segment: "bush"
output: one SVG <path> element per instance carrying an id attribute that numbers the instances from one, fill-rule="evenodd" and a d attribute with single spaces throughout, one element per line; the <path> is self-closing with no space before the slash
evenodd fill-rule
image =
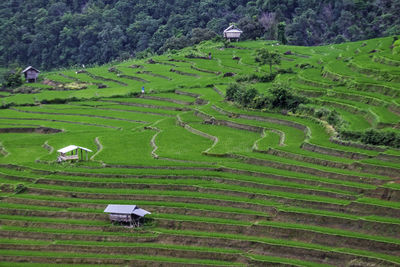
<path id="1" fill-rule="evenodd" d="M 255 74 L 243 75 L 239 76 L 236 80 L 238 82 L 252 82 L 254 83 L 259 82 L 263 83 L 270 82 L 274 81 L 276 74 L 271 74 L 259 75 Z"/>
<path id="2" fill-rule="evenodd" d="M 278 83 L 274 85 L 272 89 L 270 90 L 271 98 L 271 108 L 274 109 L 285 109 L 294 112 L 300 104 L 308 102 L 308 101 L 305 97 L 294 94 L 290 88 L 286 85 Z"/>
<path id="3" fill-rule="evenodd" d="M 376 145 L 387 146 L 396 148 L 400 148 L 400 134 L 395 132 L 389 131 L 381 131 L 374 129 L 369 129 L 363 132 L 358 131 L 340 130 L 340 137 L 345 140 L 359 141 L 365 144 Z"/>
<path id="4" fill-rule="evenodd" d="M 229 85 L 226 91 L 226 94 L 225 99 L 229 101 L 235 101 L 235 96 L 240 89 L 241 91 L 239 84 L 235 83 Z"/>
<path id="5" fill-rule="evenodd" d="M 22 70 L 23 69 L 18 68 L 17 69 L 8 71 L 4 74 L 3 79 L 4 81 L 3 86 L 7 88 L 14 88 L 19 86 L 23 84 L 23 79 L 21 74 Z"/>
<path id="6" fill-rule="evenodd" d="M 236 83 L 228 86 L 226 93 L 225 100 L 233 101 L 243 106 L 258 109 L 283 109 L 295 112 L 299 105 L 308 101 L 305 97 L 299 96 L 293 93 L 286 85 L 278 84 L 274 85 L 274 87 L 268 91 L 266 95 L 260 94 L 256 89 L 252 88 L 247 89 L 241 84 Z"/>

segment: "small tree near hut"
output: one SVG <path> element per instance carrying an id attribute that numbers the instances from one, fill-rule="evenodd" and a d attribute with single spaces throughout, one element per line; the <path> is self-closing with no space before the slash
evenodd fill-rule
<path id="1" fill-rule="evenodd" d="M 256 54 L 255 61 L 258 62 L 261 66 L 264 65 L 269 65 L 270 69 L 270 74 L 272 74 L 272 66 L 275 65 L 280 65 L 281 61 L 281 55 L 276 52 L 271 52 L 268 50 L 264 48 L 263 48 L 256 50 Z"/>
<path id="2" fill-rule="evenodd" d="M 3 87 L 10 88 L 14 88 L 19 86 L 23 84 L 23 80 L 21 74 L 21 70 L 20 68 L 16 68 L 18 69 L 7 71 L 9 72 L 4 73 L 3 80 L 4 80 Z"/>

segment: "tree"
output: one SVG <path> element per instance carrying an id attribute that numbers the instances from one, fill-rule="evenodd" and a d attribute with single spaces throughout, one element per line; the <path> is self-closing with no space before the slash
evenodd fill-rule
<path id="1" fill-rule="evenodd" d="M 276 27 L 275 29 L 276 23 L 276 14 L 273 12 L 265 12 L 264 14 L 263 12 L 259 20 L 260 24 L 264 27 L 265 31 L 266 31 L 265 36 L 267 39 L 274 40 L 276 39 Z"/>
<path id="2" fill-rule="evenodd" d="M 23 84 L 23 80 L 21 74 L 22 69 L 20 68 L 18 68 L 14 70 L 11 70 L 5 73 L 3 79 L 4 81 L 3 86 L 10 88 L 18 87 L 19 86 Z"/>
<path id="3" fill-rule="evenodd" d="M 277 29 L 277 39 L 280 43 L 285 45 L 286 43 L 287 45 L 287 41 L 285 33 L 286 23 L 284 22 L 280 22 L 277 27 L 278 31 Z"/>
<path id="4" fill-rule="evenodd" d="M 270 68 L 270 74 L 272 74 L 272 65 L 280 65 L 281 61 L 281 55 L 276 52 L 271 52 L 268 50 L 264 48 L 263 48 L 256 50 L 256 56 L 255 61 L 259 63 L 262 67 L 262 65 L 266 65 L 268 64 Z"/>

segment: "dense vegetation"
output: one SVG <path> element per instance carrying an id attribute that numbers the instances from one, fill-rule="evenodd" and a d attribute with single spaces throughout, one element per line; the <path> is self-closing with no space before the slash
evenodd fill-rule
<path id="1" fill-rule="evenodd" d="M 391 35 L 400 34 L 400 2 L 388 0 L 330 0 L 326 1 L 312 0 L 270 0 L 260 1 L 234 0 L 212 1 L 208 0 L 196 1 L 154 1 L 142 0 L 138 1 L 118 0 L 69 0 L 53 1 L 33 0 L 29 1 L 15 0 L 3 0 L 0 5 L 0 66 L 21 65 L 33 65 L 38 68 L 47 69 L 78 64 L 100 64 L 116 59 L 126 59 L 131 57 L 163 52 L 169 49 L 177 49 L 209 39 L 222 32 L 231 22 L 236 22 L 244 32 L 243 39 L 263 38 L 274 39 L 298 45 L 317 45 L 327 43 L 337 43 Z"/>

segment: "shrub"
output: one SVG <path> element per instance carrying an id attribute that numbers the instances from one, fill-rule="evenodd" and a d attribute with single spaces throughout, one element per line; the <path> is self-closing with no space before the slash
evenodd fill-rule
<path id="1" fill-rule="evenodd" d="M 240 89 L 241 91 L 239 84 L 235 83 L 229 85 L 226 91 L 226 94 L 225 99 L 231 101 L 235 101 L 235 96 Z"/>
<path id="2" fill-rule="evenodd" d="M 347 140 L 357 141 L 361 142 L 365 144 L 387 146 L 396 148 L 400 148 L 400 134 L 395 132 L 389 131 L 381 131 L 374 129 L 369 129 L 362 132 L 358 131 L 342 130 L 340 132 L 340 138 Z"/>
<path id="3" fill-rule="evenodd" d="M 269 92 L 271 95 L 271 108 L 274 109 L 284 109 L 292 111 L 296 111 L 297 107 L 301 104 L 307 102 L 307 99 L 292 92 L 292 91 L 288 86 L 288 85 L 278 83 L 273 85 L 273 87 Z"/>
<path id="4" fill-rule="evenodd" d="M 246 89 L 243 85 L 237 83 L 229 85 L 227 89 L 225 98 L 230 101 L 233 101 L 242 105 L 242 106 L 254 108 L 259 109 L 283 109 L 295 112 L 297 108 L 300 104 L 308 102 L 305 97 L 299 96 L 293 93 L 287 85 L 275 84 L 273 88 L 268 91 L 266 95 L 259 94 L 257 90 L 253 88 Z"/>
<path id="5" fill-rule="evenodd" d="M 21 74 L 22 69 L 18 68 L 17 69 L 8 71 L 4 74 L 3 79 L 4 81 L 3 86 L 7 88 L 14 88 L 19 86 L 23 84 L 23 80 Z"/>
<path id="6" fill-rule="evenodd" d="M 238 82 L 255 82 L 253 83 L 259 82 L 264 83 L 268 82 L 272 82 L 275 79 L 276 75 L 277 74 L 273 73 L 271 74 L 259 75 L 255 74 L 243 75 L 239 76 L 236 80 Z"/>

